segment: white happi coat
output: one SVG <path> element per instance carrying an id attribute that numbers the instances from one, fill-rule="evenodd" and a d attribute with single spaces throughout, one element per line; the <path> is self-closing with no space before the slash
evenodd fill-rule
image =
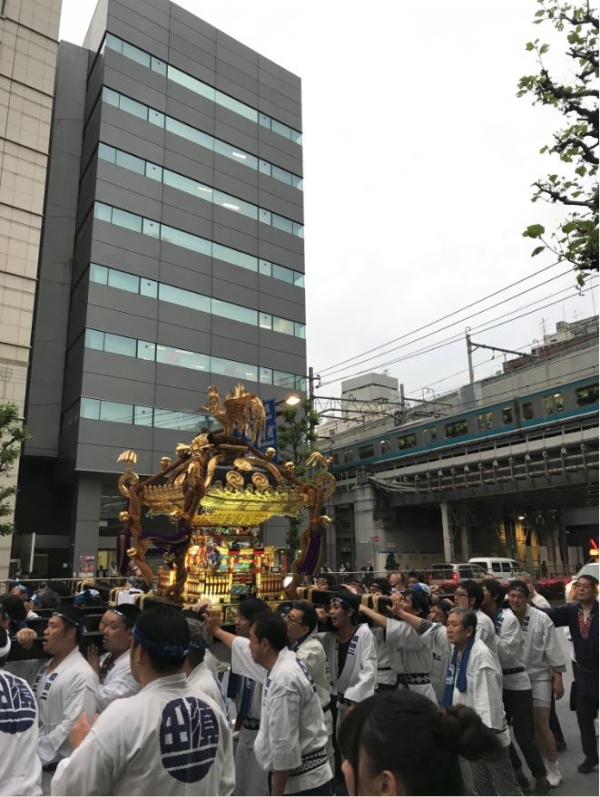
<path id="1" fill-rule="evenodd" d="M 117 699 L 134 695 L 141 689 L 140 685 L 135 679 L 131 671 L 130 658 L 130 652 L 128 649 L 116 659 L 113 666 L 107 673 L 103 681 L 99 684 L 97 699 L 97 711 L 101 712 L 106 709 L 109 704 Z M 112 654 L 106 653 L 100 659 L 101 670 L 104 665 Z"/>
<path id="2" fill-rule="evenodd" d="M 202 693 L 208 695 L 222 710 L 228 722 L 230 719 L 229 707 L 227 697 L 220 682 L 203 660 L 201 663 L 194 668 L 187 678 L 188 684 L 198 696 L 202 697 Z"/>
<path id="3" fill-rule="evenodd" d="M 461 704 L 473 708 L 479 715 L 485 725 L 495 731 L 503 747 L 508 747 L 510 743 L 510 736 L 502 699 L 503 679 L 501 667 L 498 660 L 486 645 L 479 639 L 475 638 L 470 654 L 467 669 L 467 687 L 466 692 L 460 692 L 455 684 L 453 695 L 453 705 Z M 458 676 L 458 664 L 454 675 Z"/>
<path id="4" fill-rule="evenodd" d="M 323 646 L 329 663 L 330 687 L 331 694 L 340 695 L 345 699 L 354 702 L 359 702 L 373 695 L 375 691 L 377 668 L 377 657 L 374 639 L 370 629 L 364 622 L 356 626 L 353 638 L 350 643 L 344 667 L 338 677 L 338 653 L 339 641 L 337 632 L 321 632 L 317 636 Z"/>
<path id="5" fill-rule="evenodd" d="M 476 637 L 485 643 L 496 656 L 498 647 L 495 627 L 490 617 L 479 608 L 475 613 L 477 618 Z"/>
<path id="6" fill-rule="evenodd" d="M 51 673 L 47 673 L 51 660 L 41 668 L 34 682 L 33 690 L 37 700 L 39 715 L 39 730 L 38 753 L 43 765 L 56 762 L 70 754 L 69 735 L 73 724 L 84 711 L 88 713 L 88 720 L 92 722 L 96 707 L 98 680 L 97 675 L 76 647 Z"/>
<path id="7" fill-rule="evenodd" d="M 395 686 L 397 682 L 397 674 L 391 667 L 388 652 L 385 641 L 385 632 L 383 628 L 374 626 L 371 630 L 375 641 L 377 660 L 377 669 L 376 680 L 377 684 L 382 684 L 390 686 Z"/>
<path id="8" fill-rule="evenodd" d="M 386 642 L 391 666 L 398 675 L 407 677 L 406 687 L 427 697 L 437 704 L 437 697 L 429 678 L 433 667 L 433 657 L 431 647 L 415 630 L 410 624 L 398 619 L 388 618 L 386 629 Z M 421 679 L 424 683 L 410 683 L 411 678 L 418 675 L 423 675 Z"/>
<path id="9" fill-rule="evenodd" d="M 234 787 L 234 770 L 231 732 L 220 708 L 209 697 L 199 698 L 191 690 L 184 673 L 156 678 L 136 695 L 114 702 L 101 714 L 84 741 L 69 758 L 61 762 L 52 781 L 51 791 L 52 795 L 195 795 L 231 795 Z"/>
<path id="10" fill-rule="evenodd" d="M 549 616 L 542 611 L 535 608 L 529 608 L 525 616 L 522 627 L 524 639 L 523 658 L 531 681 L 550 680 L 552 676 L 552 670 L 559 672 L 566 672 L 566 660 L 559 639 L 557 630 Z"/>
<path id="11" fill-rule="evenodd" d="M 446 627 L 440 623 L 431 623 L 429 628 L 422 633 L 422 641 L 429 646 L 432 654 L 432 667 L 430 675 L 431 684 L 435 692 L 438 702 L 441 702 L 445 687 L 445 681 L 451 656 L 452 648 L 448 640 Z"/>
<path id="12" fill-rule="evenodd" d="M 520 623 L 510 608 L 503 608 L 494 620 L 496 630 L 498 647 L 498 657 L 503 673 L 503 685 L 506 690 L 525 691 L 531 689 L 530 679 L 526 671 L 508 674 L 507 670 L 518 668 L 525 668 L 523 656 L 524 639 Z"/>
<path id="13" fill-rule="evenodd" d="M 35 698 L 30 686 L 23 680 L 12 674 L 0 671 L 0 795 L 42 795 L 41 785 L 42 771 L 41 763 L 37 754 L 38 734 L 38 713 Z"/>
<path id="14" fill-rule="evenodd" d="M 328 735 L 315 685 L 306 667 L 293 651 L 286 648 L 280 651 L 276 662 L 269 672 L 252 660 L 248 640 L 237 637 L 232 644 L 232 661 L 234 669 L 263 682 L 262 720 L 255 744 L 255 753 L 258 762 L 265 772 L 291 771 L 284 793 L 293 794 L 310 790 L 326 783 L 334 777 L 326 756 Z M 304 764 L 306 756 L 317 751 L 322 751 L 322 763 L 312 769 Z M 304 771 L 291 774 L 302 767 Z"/>

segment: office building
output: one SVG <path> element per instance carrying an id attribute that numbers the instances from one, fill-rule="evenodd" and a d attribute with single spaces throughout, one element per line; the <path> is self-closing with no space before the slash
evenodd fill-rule
<path id="1" fill-rule="evenodd" d="M 61 0 L 0 0 L 0 403 L 14 402 L 23 411 L 24 407 L 31 338 L 48 156 Z M 0 579 L 7 577 L 11 542 L 9 537 L 0 537 Z M 12 487 L 17 483 L 18 466 L 2 480 L 2 487 Z"/>
<path id="2" fill-rule="evenodd" d="M 116 459 L 125 448 L 137 451 L 140 476 L 159 471 L 161 458 L 209 423 L 205 415 L 195 411 L 205 403 L 208 385 L 217 385 L 222 396 L 239 382 L 262 398 L 284 398 L 292 390 L 303 390 L 306 370 L 301 113 L 300 79 L 168 0 L 100 0 L 82 48 L 62 42 L 59 48 L 50 164 L 26 417 L 33 436 L 22 459 L 17 515 L 20 531 L 35 532 L 39 569 L 66 575 L 79 571 L 81 556 L 97 556 L 96 565 L 109 565 L 125 502 L 116 485 L 123 467 Z"/>

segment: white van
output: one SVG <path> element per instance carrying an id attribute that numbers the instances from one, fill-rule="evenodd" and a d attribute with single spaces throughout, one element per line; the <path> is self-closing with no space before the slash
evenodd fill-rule
<path id="1" fill-rule="evenodd" d="M 469 559 L 469 564 L 476 564 L 482 568 L 495 579 L 503 581 L 514 579 L 518 574 L 522 572 L 522 568 L 516 560 L 502 557 L 473 557 Z"/>

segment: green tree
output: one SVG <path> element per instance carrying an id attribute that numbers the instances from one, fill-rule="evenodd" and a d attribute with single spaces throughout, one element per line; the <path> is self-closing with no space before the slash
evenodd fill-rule
<path id="1" fill-rule="evenodd" d="M 277 429 L 278 452 L 280 460 L 294 463 L 294 475 L 300 479 L 305 479 L 308 475 L 308 470 L 304 464 L 312 449 L 317 438 L 316 429 L 320 420 L 319 415 L 314 411 L 311 399 L 304 399 L 299 404 L 292 406 L 285 405 L 281 412 Z M 301 512 L 289 519 L 289 525 L 286 541 L 288 559 L 290 563 L 295 559 L 300 546 Z"/>
<path id="2" fill-rule="evenodd" d="M 385 571 L 392 571 L 397 569 L 399 565 L 398 561 L 397 561 L 394 553 L 391 552 L 387 554 L 385 565 Z"/>
<path id="3" fill-rule="evenodd" d="M 531 224 L 522 235 L 541 242 L 532 252 L 533 257 L 548 249 L 561 261 L 570 262 L 577 271 L 578 285 L 584 285 L 585 272 L 598 269 L 598 186 L 597 182 L 598 108 L 598 18 L 591 9 L 589 2 L 569 3 L 562 0 L 536 0 L 540 7 L 535 15 L 534 24 L 550 23 L 564 36 L 567 60 L 562 81 L 552 75 L 545 62 L 550 47 L 538 39 L 528 43 L 525 48 L 537 55 L 540 73 L 520 78 L 518 96 L 533 96 L 532 103 L 554 107 L 564 116 L 564 127 L 553 134 L 553 142 L 543 147 L 540 152 L 557 156 L 562 164 L 569 165 L 564 174 L 555 173 L 534 183 L 532 202 L 541 200 L 562 205 L 567 209 L 566 217 L 557 229 L 548 234 L 542 224 Z"/>
<path id="4" fill-rule="evenodd" d="M 15 403 L 0 404 L 0 476 L 7 476 L 16 464 L 20 456 L 22 443 L 31 438 L 26 428 L 22 425 L 19 408 Z M 16 486 L 5 486 L 0 483 L 0 536 L 8 536 L 14 532 L 14 525 L 9 519 L 13 514 L 12 504 L 9 500 L 16 492 Z"/>

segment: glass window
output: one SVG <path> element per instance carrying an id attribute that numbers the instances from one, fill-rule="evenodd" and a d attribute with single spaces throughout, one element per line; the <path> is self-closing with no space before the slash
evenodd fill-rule
<path id="1" fill-rule="evenodd" d="M 295 375 L 291 373 L 274 370 L 273 374 L 274 376 L 274 384 L 283 387 L 294 389 L 295 385 Z"/>
<path id="2" fill-rule="evenodd" d="M 445 433 L 446 439 L 454 438 L 466 435 L 468 432 L 468 422 L 466 419 L 462 419 L 445 425 Z"/>
<path id="3" fill-rule="evenodd" d="M 153 426 L 153 408 L 144 406 L 138 406 L 140 405 L 134 407 L 134 425 Z"/>
<path id="4" fill-rule="evenodd" d="M 293 222 L 293 234 L 299 237 L 303 238 L 304 236 L 304 229 L 303 225 L 296 223 L 298 222 Z"/>
<path id="5" fill-rule="evenodd" d="M 258 112 L 249 106 L 217 90 L 216 93 L 216 101 L 218 104 L 231 110 L 238 114 L 243 116 L 254 122 L 258 122 Z"/>
<path id="6" fill-rule="evenodd" d="M 266 329 L 272 329 L 273 319 L 272 315 L 265 313 L 260 312 L 258 317 L 259 319 L 258 323 L 261 328 Z"/>
<path id="7" fill-rule="evenodd" d="M 122 54 L 126 57 L 148 68 L 150 67 L 150 55 L 146 53 L 134 46 L 124 41 L 122 43 Z"/>
<path id="8" fill-rule="evenodd" d="M 534 413 L 533 406 L 532 402 L 524 402 L 522 405 L 522 412 L 524 420 L 530 420 L 534 418 Z"/>
<path id="9" fill-rule="evenodd" d="M 268 261 L 260 259 L 259 264 L 259 273 L 263 275 L 268 277 L 272 277 L 272 264 Z"/>
<path id="10" fill-rule="evenodd" d="M 260 125 L 265 127 L 269 129 L 271 128 L 271 120 L 269 116 L 263 113 L 259 113 L 258 116 L 258 121 Z"/>
<path id="11" fill-rule="evenodd" d="M 108 284 L 108 273 L 109 269 L 107 267 L 92 263 L 90 266 L 90 280 L 96 283 L 106 285 Z"/>
<path id="12" fill-rule="evenodd" d="M 119 106 L 120 109 L 145 121 L 148 121 L 148 107 L 145 105 L 123 95 L 120 95 Z"/>
<path id="13" fill-rule="evenodd" d="M 273 384 L 273 372 L 271 368 L 260 367 L 259 372 L 260 383 L 267 384 Z"/>
<path id="14" fill-rule="evenodd" d="M 104 333 L 100 331 L 91 329 L 86 329 L 85 334 L 85 347 L 101 351 L 105 350 L 104 349 Z"/>
<path id="15" fill-rule="evenodd" d="M 544 397 L 545 413 L 547 415 L 551 415 L 563 411 L 564 407 L 563 401 L 561 393 L 556 393 L 549 396 Z"/>
<path id="16" fill-rule="evenodd" d="M 198 186 L 197 182 L 169 170 L 164 169 L 163 180 L 164 184 L 186 192 L 196 195 Z"/>
<path id="17" fill-rule="evenodd" d="M 104 102 L 118 108 L 120 95 L 116 92 L 111 89 L 104 87 L 102 93 L 102 98 Z"/>
<path id="18" fill-rule="evenodd" d="M 133 420 L 133 405 L 129 404 L 105 401 L 102 400 L 100 410 L 100 420 L 131 424 Z"/>
<path id="19" fill-rule="evenodd" d="M 502 408 L 502 421 L 503 425 L 507 425 L 513 423 L 513 408 L 509 406 Z"/>
<path id="20" fill-rule="evenodd" d="M 166 119 L 165 114 L 152 108 L 148 108 L 148 121 L 152 124 L 163 129 L 165 128 L 165 121 Z"/>
<path id="21" fill-rule="evenodd" d="M 224 156 L 250 168 L 256 169 L 258 161 L 256 157 L 248 153 L 237 148 L 232 145 L 218 139 L 214 139 L 214 151 L 219 154 Z"/>
<path id="22" fill-rule="evenodd" d="M 353 449 L 348 449 L 344 451 L 344 462 L 345 464 L 352 463 L 354 460 L 354 453 Z"/>
<path id="23" fill-rule="evenodd" d="M 112 208 L 112 222 L 113 224 L 138 233 L 142 233 L 142 217 L 124 210 L 117 208 Z"/>
<path id="24" fill-rule="evenodd" d="M 117 150 L 116 153 L 116 163 L 117 165 L 142 175 L 145 175 L 145 161 L 137 157 L 123 151 Z"/>
<path id="25" fill-rule="evenodd" d="M 302 144 L 302 134 L 298 131 L 292 129 L 291 134 L 291 139 L 293 142 L 298 144 Z"/>
<path id="26" fill-rule="evenodd" d="M 142 230 L 143 234 L 152 237 L 157 238 L 161 237 L 161 226 L 158 222 L 148 219 L 144 218 L 143 223 Z"/>
<path id="27" fill-rule="evenodd" d="M 248 365 L 225 359 L 214 357 L 210 357 L 210 369 L 213 374 L 229 376 L 236 378 L 248 379 L 255 382 L 258 381 L 258 372 L 255 366 Z"/>
<path id="28" fill-rule="evenodd" d="M 100 420 L 100 406 L 101 402 L 99 400 L 88 398 L 82 398 L 80 405 L 80 417 L 85 419 Z"/>
<path id="29" fill-rule="evenodd" d="M 597 403 L 599 396 L 599 385 L 597 384 L 592 384 L 576 389 L 575 393 L 577 406 L 582 407 Z"/>
<path id="30" fill-rule="evenodd" d="M 94 218 L 100 220 L 110 223 L 112 220 L 112 208 L 109 206 L 99 202 L 95 202 L 94 207 Z"/>
<path id="31" fill-rule="evenodd" d="M 210 150 L 214 150 L 214 146 L 215 140 L 210 136 L 190 126 L 170 117 L 166 117 L 166 130 L 193 142 Z"/>
<path id="32" fill-rule="evenodd" d="M 118 38 L 112 34 L 107 33 L 105 39 L 105 44 L 108 48 L 120 53 L 122 52 L 122 41 Z"/>
<path id="33" fill-rule="evenodd" d="M 108 285 L 118 289 L 135 293 L 139 293 L 139 277 L 112 269 L 109 272 Z"/>
<path id="34" fill-rule="evenodd" d="M 208 256 L 211 256 L 211 242 L 191 234 L 165 225 L 161 225 L 161 240 L 165 241 Z"/>
<path id="35" fill-rule="evenodd" d="M 273 227 L 288 233 L 293 233 L 293 224 L 291 220 L 273 213 L 272 223 Z"/>
<path id="36" fill-rule="evenodd" d="M 407 434 L 409 435 L 399 436 L 397 442 L 398 450 L 403 450 L 411 448 L 416 446 L 416 434 Z"/>
<path id="37" fill-rule="evenodd" d="M 146 360 L 155 361 L 156 357 L 156 344 L 152 342 L 141 340 L 137 340 L 137 358 Z"/>
<path id="38" fill-rule="evenodd" d="M 306 394 L 307 390 L 307 381 L 306 376 L 296 375 L 295 380 L 295 389 Z"/>
<path id="39" fill-rule="evenodd" d="M 115 163 L 116 157 L 116 149 L 101 142 L 98 147 L 98 157 L 103 160 L 107 161 L 111 163 Z"/>
<path id="40" fill-rule="evenodd" d="M 137 343 L 136 339 L 124 336 L 117 335 L 105 332 L 104 351 L 130 357 L 136 357 L 136 353 Z"/>
<path id="41" fill-rule="evenodd" d="M 380 441 L 381 451 L 382 454 L 386 454 L 390 452 L 392 447 L 391 445 L 391 441 L 388 439 L 384 439 Z"/>
<path id="42" fill-rule="evenodd" d="M 294 325 L 294 335 L 299 338 L 304 339 L 306 338 L 306 329 L 305 325 L 295 322 Z"/>
<path id="43" fill-rule="evenodd" d="M 281 333 L 290 335 L 294 335 L 294 322 L 292 321 L 274 316 L 273 319 L 273 331 Z"/>
<path id="44" fill-rule="evenodd" d="M 141 295 L 146 296 L 152 298 L 157 298 L 158 294 L 158 284 L 156 281 L 147 279 L 145 278 L 141 278 L 140 283 L 140 291 Z"/>
<path id="45" fill-rule="evenodd" d="M 272 131 L 286 138 L 291 139 L 291 128 L 288 126 L 272 118 L 271 123 L 271 127 Z"/>
<path id="46" fill-rule="evenodd" d="M 271 175 L 271 168 L 272 168 L 270 163 L 264 160 L 260 159 L 258 163 L 258 168 L 259 172 L 264 174 L 270 177 Z"/>
<path id="47" fill-rule="evenodd" d="M 165 284 L 160 284 L 158 289 L 159 300 L 171 303 L 197 310 L 201 312 L 210 313 L 211 303 L 210 298 L 196 293 Z"/>
<path id="48" fill-rule="evenodd" d="M 214 102 L 216 93 L 214 88 L 193 77 L 170 65 L 167 67 L 167 75 L 169 79 L 187 88 L 197 94 L 205 97 Z"/>
<path id="49" fill-rule="evenodd" d="M 359 459 L 366 459 L 374 456 L 374 447 L 371 443 L 366 445 L 358 448 L 358 453 Z"/>
<path id="50" fill-rule="evenodd" d="M 145 167 L 145 175 L 147 178 L 162 182 L 163 176 L 163 171 L 161 167 L 156 164 L 146 162 Z"/>
<path id="51" fill-rule="evenodd" d="M 291 178 L 292 182 L 291 181 L 292 187 L 293 187 L 299 190 L 303 190 L 303 178 L 300 177 L 292 174 Z"/>
<path id="52" fill-rule="evenodd" d="M 478 431 L 485 431 L 491 429 L 493 425 L 492 412 L 485 412 L 477 415 L 477 425 Z"/>
<path id="53" fill-rule="evenodd" d="M 292 174 L 286 170 L 272 164 L 271 171 L 271 176 L 275 179 L 289 185 L 292 185 Z"/>
<path id="54" fill-rule="evenodd" d="M 299 272 L 294 272 L 294 285 L 297 287 L 304 288 L 305 286 L 305 275 Z"/>
<path id="55" fill-rule="evenodd" d="M 213 202 L 229 210 L 240 213 L 254 220 L 258 219 L 258 208 L 254 205 L 237 198 L 216 190 L 213 193 Z"/>
<path id="56" fill-rule="evenodd" d="M 166 77 L 167 71 L 167 66 L 165 62 L 153 56 L 152 55 L 151 62 L 151 69 L 156 72 Z"/>
<path id="57" fill-rule="evenodd" d="M 240 251 L 223 246 L 219 244 L 212 243 L 212 254 L 213 258 L 236 265 L 249 270 L 256 272 L 258 263 L 257 258 Z"/>
<path id="58" fill-rule="evenodd" d="M 282 281 L 286 282 L 290 284 L 294 284 L 294 272 L 290 269 L 273 263 L 273 277 Z"/>
<path id="59" fill-rule="evenodd" d="M 424 444 L 427 445 L 437 441 L 437 431 L 436 427 L 432 427 L 426 428 L 423 431 Z"/>
<path id="60" fill-rule="evenodd" d="M 212 313 L 217 316 L 249 324 L 256 326 L 258 322 L 258 312 L 253 309 L 240 306 L 230 303 L 215 299 L 212 299 Z"/>

